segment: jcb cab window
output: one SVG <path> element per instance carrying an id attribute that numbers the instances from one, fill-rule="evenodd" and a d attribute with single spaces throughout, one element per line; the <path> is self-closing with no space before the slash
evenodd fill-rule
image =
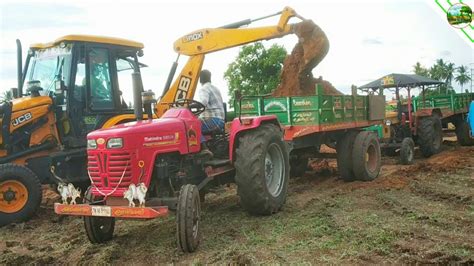
<path id="1" fill-rule="evenodd" d="M 90 66 L 89 64 L 90 83 L 91 109 L 94 110 L 114 109 L 114 100 L 110 75 L 109 53 L 107 49 L 101 48 L 92 48 L 89 52 L 89 58 Z"/>

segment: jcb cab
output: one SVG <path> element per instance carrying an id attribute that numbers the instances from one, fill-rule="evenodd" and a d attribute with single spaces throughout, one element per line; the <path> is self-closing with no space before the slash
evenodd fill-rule
<path id="1" fill-rule="evenodd" d="M 0 154 L 0 226 L 12 222 L 23 221 L 31 217 L 41 202 L 41 184 L 50 184 L 58 182 L 53 176 L 60 176 L 64 182 L 70 182 L 86 188 L 89 183 L 86 168 L 86 134 L 98 128 L 107 127 L 135 119 L 133 108 L 122 96 L 122 91 L 131 90 L 134 79 L 136 84 L 142 84 L 138 74 L 133 79 L 131 74 L 140 72 L 141 65 L 138 61 L 138 56 L 142 55 L 143 44 L 123 39 L 78 35 L 68 35 L 49 43 L 32 45 L 28 51 L 24 69 L 22 68 L 21 45 L 18 40 L 18 89 L 14 90 L 14 99 L 4 102 L 0 109 L 1 123 Z M 54 173 L 50 170 L 53 165 Z"/>

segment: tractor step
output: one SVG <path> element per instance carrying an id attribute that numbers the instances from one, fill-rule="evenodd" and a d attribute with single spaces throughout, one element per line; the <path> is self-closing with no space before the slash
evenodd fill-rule
<path id="1" fill-rule="evenodd" d="M 205 166 L 218 167 L 230 164 L 230 160 L 226 159 L 215 159 L 207 161 L 204 164 Z"/>
<path id="2" fill-rule="evenodd" d="M 54 208 L 55 213 L 61 215 L 84 216 L 109 217 L 122 218 L 145 219 L 151 219 L 168 215 L 168 207 L 164 206 L 154 207 L 139 207 L 117 206 L 105 206 L 84 204 L 70 205 L 55 203 Z"/>

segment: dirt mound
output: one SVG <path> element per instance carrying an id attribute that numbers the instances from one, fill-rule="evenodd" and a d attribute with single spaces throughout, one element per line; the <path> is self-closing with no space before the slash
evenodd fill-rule
<path id="1" fill-rule="evenodd" d="M 321 77 L 317 79 L 314 78 L 311 71 L 315 67 L 321 62 L 328 52 L 329 48 L 329 42 L 325 34 L 320 27 L 310 20 L 295 24 L 295 34 L 299 37 L 299 41 L 293 49 L 291 54 L 285 59 L 283 69 L 280 77 L 281 83 L 274 91 L 273 96 L 284 96 L 297 95 L 302 96 L 315 95 L 315 84 L 322 84 L 325 94 L 330 95 L 340 95 L 342 93 L 335 89 L 330 82 L 326 81 Z"/>

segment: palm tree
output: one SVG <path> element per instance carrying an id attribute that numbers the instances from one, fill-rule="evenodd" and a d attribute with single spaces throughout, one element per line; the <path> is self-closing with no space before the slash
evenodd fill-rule
<path id="1" fill-rule="evenodd" d="M 455 81 L 461 85 L 461 93 L 463 90 L 463 85 L 470 81 L 471 79 L 471 78 L 468 74 L 467 67 L 461 65 L 461 66 L 457 68 L 457 76 L 455 77 Z"/>
<path id="2" fill-rule="evenodd" d="M 420 62 L 416 62 L 415 66 L 414 64 L 413 67 L 413 72 L 418 75 L 426 77 L 429 77 L 429 71 L 425 67 L 420 64 Z"/>
<path id="3" fill-rule="evenodd" d="M 443 59 L 437 59 L 435 64 L 430 68 L 430 74 L 431 78 L 438 80 L 445 80 L 446 78 L 446 64 Z"/>
<path id="4" fill-rule="evenodd" d="M 455 68 L 455 64 L 453 63 L 447 63 L 445 66 L 444 70 L 445 78 L 445 83 L 451 86 L 452 80 L 454 77 Z"/>

